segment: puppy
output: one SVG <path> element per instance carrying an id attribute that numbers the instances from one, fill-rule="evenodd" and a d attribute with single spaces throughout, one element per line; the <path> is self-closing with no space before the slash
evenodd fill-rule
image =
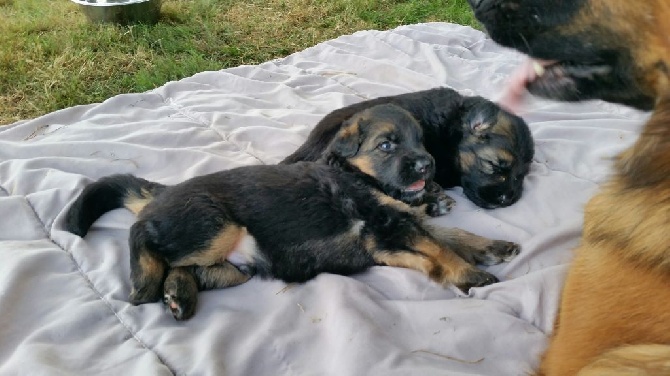
<path id="1" fill-rule="evenodd" d="M 596 98 L 654 111 L 635 144 L 617 157 L 614 175 L 589 202 L 585 210 L 583 237 L 567 276 L 555 329 L 540 368 L 542 375 L 670 375 L 670 175 L 670 21 L 670 2 L 666 0 L 574 0 L 552 1 L 528 0 L 468 0 L 494 41 L 530 55 L 531 59 L 515 77 L 513 94 L 525 89 L 534 94 L 558 100 L 577 101 Z"/>
<path id="2" fill-rule="evenodd" d="M 169 187 L 129 175 L 115 175 L 104 178 L 86 187 L 66 214 L 66 229 L 83 237 L 94 221 L 110 209 L 125 207 L 137 214 L 138 219 L 130 229 L 131 304 L 142 304 L 163 299 L 177 320 L 185 320 L 194 314 L 198 290 L 221 288 L 246 282 L 253 273 L 290 282 L 304 282 L 324 272 L 346 275 L 360 272 L 374 265 L 386 265 L 416 269 L 443 286 L 454 284 L 463 291 L 496 282 L 496 277 L 475 267 L 475 262 L 490 265 L 509 260 L 520 251 L 516 243 L 486 239 L 461 230 L 431 228 L 423 222 L 426 208 L 410 206 L 394 197 L 418 199 L 425 194 L 425 183 L 434 177 L 434 161 L 422 144 L 422 129 L 408 112 L 394 105 L 384 104 L 367 109 L 351 117 L 331 140 L 321 161 L 269 166 L 248 166 L 197 177 Z"/>
<path id="3" fill-rule="evenodd" d="M 285 164 L 319 159 L 336 133 L 351 116 L 364 109 L 383 103 L 392 103 L 409 111 L 418 121 L 424 132 L 424 145 L 436 162 L 435 185 L 429 185 L 431 193 L 424 198 L 429 204 L 436 201 L 447 203 L 438 206 L 440 210 L 434 211 L 435 215 L 445 214 L 455 201 L 443 194 L 443 188 L 462 186 L 465 195 L 478 206 L 490 209 L 508 206 L 514 203 L 521 197 L 524 178 L 528 173 L 534 152 L 532 135 L 524 120 L 504 110 L 495 104 L 481 97 L 465 97 L 446 87 L 427 90 L 363 101 L 334 111 L 325 116 L 314 128 L 303 145 L 281 162 Z"/>

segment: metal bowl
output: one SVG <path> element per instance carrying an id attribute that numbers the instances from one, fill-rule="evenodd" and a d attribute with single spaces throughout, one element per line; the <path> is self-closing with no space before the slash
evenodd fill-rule
<path id="1" fill-rule="evenodd" d="M 161 0 L 70 0 L 79 6 L 91 22 L 99 23 L 108 22 L 123 24 L 131 24 L 135 23 L 154 24 L 158 21 L 160 14 Z"/>

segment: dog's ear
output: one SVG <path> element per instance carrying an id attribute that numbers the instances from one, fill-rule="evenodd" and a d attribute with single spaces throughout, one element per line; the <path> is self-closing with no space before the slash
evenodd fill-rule
<path id="1" fill-rule="evenodd" d="M 483 100 L 481 102 L 476 104 L 471 107 L 464 117 L 464 121 L 463 125 L 465 134 L 470 134 L 482 139 L 486 139 L 497 120 L 498 108 L 493 103 Z"/>
<path id="2" fill-rule="evenodd" d="M 335 136 L 327 148 L 326 155 L 331 159 L 346 159 L 355 156 L 359 150 L 361 142 L 361 131 L 365 121 L 367 121 L 361 116 L 356 115 L 343 123 L 341 128 Z"/>

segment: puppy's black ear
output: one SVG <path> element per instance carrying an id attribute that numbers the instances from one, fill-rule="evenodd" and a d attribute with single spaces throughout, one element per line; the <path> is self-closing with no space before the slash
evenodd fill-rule
<path id="1" fill-rule="evenodd" d="M 350 158 L 356 155 L 359 149 L 361 141 L 361 128 L 366 120 L 359 116 L 355 116 L 344 122 L 341 128 L 329 145 L 326 151 L 326 155 L 331 159 L 345 159 Z"/>
<path id="2" fill-rule="evenodd" d="M 474 135 L 480 138 L 487 138 L 491 129 L 496 122 L 499 109 L 496 105 L 482 98 L 480 102 L 472 106 L 466 114 L 464 118 L 464 123 L 463 125 L 465 133 Z"/>

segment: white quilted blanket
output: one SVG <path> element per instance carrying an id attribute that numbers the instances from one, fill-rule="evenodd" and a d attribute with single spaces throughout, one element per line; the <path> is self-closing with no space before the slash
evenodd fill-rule
<path id="1" fill-rule="evenodd" d="M 0 374 L 75 375 L 391 375 L 527 375 L 536 365 L 552 327 L 564 274 L 581 232 L 583 205 L 608 175 L 612 156 L 632 142 L 646 115 L 599 101 L 571 105 L 532 99 L 524 116 L 533 130 L 537 151 L 522 199 L 512 207 L 486 211 L 467 201 L 457 187 L 449 194 L 459 201 L 451 214 L 433 221 L 440 225 L 458 226 L 481 235 L 521 242 L 524 250 L 513 262 L 488 268 L 503 281 L 459 297 L 455 290 L 440 288 L 415 271 L 379 266 L 352 278 L 325 274 L 305 284 L 287 287 L 283 282 L 256 279 L 237 287 L 201 293 L 197 316 L 186 322 L 176 322 L 160 303 L 133 307 L 125 301 L 129 292 L 127 234 L 134 217 L 126 210 L 115 210 L 102 217 L 84 240 L 62 230 L 64 211 L 86 183 L 112 173 L 130 173 L 169 185 L 193 176 L 243 165 L 278 162 L 300 145 L 320 118 L 336 108 L 365 99 L 442 86 L 495 99 L 521 56 L 496 45 L 477 30 L 452 24 L 434 23 L 405 26 L 389 31 L 364 31 L 332 40 L 280 60 L 213 72 L 204 72 L 145 93 L 116 96 L 100 104 L 73 107 L 0 129 Z"/>

